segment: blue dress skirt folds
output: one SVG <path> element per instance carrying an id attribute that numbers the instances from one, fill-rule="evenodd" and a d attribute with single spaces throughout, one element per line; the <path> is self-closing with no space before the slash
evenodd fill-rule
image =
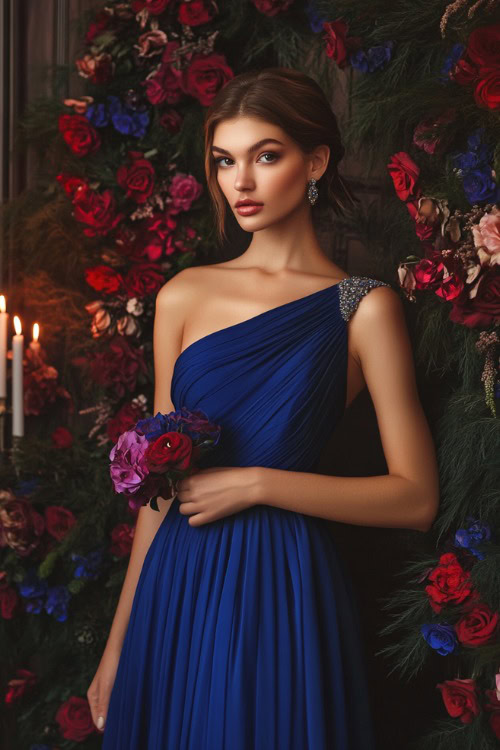
<path id="1" fill-rule="evenodd" d="M 374 743 L 357 606 L 350 581 L 331 536 L 321 518 L 262 504 L 200 526 L 190 526 L 176 498 L 161 524 L 144 559 L 110 699 L 102 745 L 103 750 L 374 750 Z M 176 360 L 170 391 L 175 408 L 201 409 L 222 428 L 219 444 L 204 456 L 199 466 L 260 466 L 311 473 L 323 447 L 345 410 L 347 363 L 347 323 L 364 294 L 385 283 L 365 276 L 352 276 L 323 289 L 207 335 L 188 346 Z"/>

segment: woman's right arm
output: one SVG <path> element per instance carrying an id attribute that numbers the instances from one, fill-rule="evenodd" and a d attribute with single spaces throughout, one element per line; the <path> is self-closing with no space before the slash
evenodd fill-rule
<path id="1" fill-rule="evenodd" d="M 135 592 L 146 554 L 165 516 L 171 507 L 172 499 L 159 498 L 158 504 L 159 512 L 151 509 L 149 505 L 141 507 L 137 517 L 132 547 L 126 574 L 105 648 L 96 674 L 87 692 L 93 720 L 99 729 L 98 717 L 102 716 L 105 722 L 108 704 L 130 615 Z M 153 340 L 155 383 L 154 406 L 153 414 L 159 412 L 166 413 L 175 410 L 170 398 L 171 381 L 175 362 L 181 350 L 187 294 L 186 293 L 185 275 L 189 268 L 177 274 L 160 289 L 156 299 Z"/>

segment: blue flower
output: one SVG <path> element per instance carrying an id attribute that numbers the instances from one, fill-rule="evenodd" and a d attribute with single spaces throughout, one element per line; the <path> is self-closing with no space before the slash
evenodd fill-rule
<path id="1" fill-rule="evenodd" d="M 88 106 L 85 115 L 87 118 L 94 126 L 99 128 L 107 126 L 109 123 L 109 115 L 106 109 L 106 106 L 103 102 L 98 104 Z"/>
<path id="2" fill-rule="evenodd" d="M 47 613 L 52 615 L 60 622 L 67 620 L 67 606 L 70 599 L 71 595 L 66 586 L 63 585 L 60 585 L 49 588 L 47 598 L 45 605 L 45 609 Z"/>
<path id="3" fill-rule="evenodd" d="M 313 0 L 309 0 L 305 7 L 305 12 L 308 18 L 310 27 L 313 33 L 317 33 L 323 30 L 323 24 L 326 20 L 326 18 L 321 17 L 318 15 L 314 6 Z"/>
<path id="4" fill-rule="evenodd" d="M 98 548 L 90 553 L 87 557 L 81 556 L 74 553 L 71 554 L 71 559 L 78 564 L 74 572 L 74 578 L 85 578 L 93 580 L 98 578 L 104 550 L 103 548 Z"/>
<path id="5" fill-rule="evenodd" d="M 39 484 L 39 480 L 36 478 L 31 478 L 33 479 L 18 482 L 16 488 L 16 492 L 21 495 L 28 495 L 33 492 L 38 488 Z"/>
<path id="6" fill-rule="evenodd" d="M 149 112 L 134 111 L 126 108 L 117 96 L 107 96 L 108 108 L 114 128 L 119 132 L 125 135 L 131 135 L 138 138 L 142 137 L 146 134 L 150 119 Z"/>
<path id="7" fill-rule="evenodd" d="M 479 169 L 472 170 L 464 175 L 463 180 L 463 186 L 467 199 L 471 205 L 475 203 L 486 201 L 495 203 L 500 200 L 500 186 L 497 185 L 492 175 L 491 167 L 483 170 Z"/>
<path id="8" fill-rule="evenodd" d="M 38 577 L 34 568 L 30 568 L 26 574 L 22 582 L 17 584 L 21 596 L 27 600 L 25 603 L 25 611 L 35 614 L 39 614 L 43 609 L 45 598 L 47 593 L 48 585 L 46 581 Z"/>
<path id="9" fill-rule="evenodd" d="M 157 414 L 153 417 L 146 418 L 137 422 L 136 426 L 144 435 L 149 442 L 155 441 L 159 437 L 168 431 L 168 424 L 170 420 L 164 415 L 157 411 Z"/>
<path id="10" fill-rule="evenodd" d="M 447 624 L 425 624 L 421 626 L 421 633 L 428 644 L 441 655 L 446 655 L 454 651 L 458 643 L 455 631 L 451 625 Z"/>
<path id="11" fill-rule="evenodd" d="M 450 83 L 449 72 L 453 69 L 455 65 L 462 55 L 465 49 L 465 45 L 460 43 L 456 43 L 453 47 L 450 53 L 446 59 L 442 67 L 439 78 L 440 82 L 445 83 Z"/>
<path id="12" fill-rule="evenodd" d="M 488 525 L 469 517 L 467 520 L 472 522 L 470 526 L 466 529 L 458 529 L 455 535 L 455 545 L 467 549 L 482 561 L 485 557 L 483 553 L 478 550 L 477 546 L 491 540 L 491 530 Z"/>
<path id="13" fill-rule="evenodd" d="M 51 750 L 50 746 L 43 744 L 34 744 L 30 746 L 29 750 Z"/>
<path id="14" fill-rule="evenodd" d="M 391 58 L 393 45 L 395 45 L 391 40 L 382 45 L 377 45 L 368 49 L 366 52 L 361 49 L 351 54 L 349 58 L 350 65 L 361 72 L 372 72 L 384 68 Z"/>

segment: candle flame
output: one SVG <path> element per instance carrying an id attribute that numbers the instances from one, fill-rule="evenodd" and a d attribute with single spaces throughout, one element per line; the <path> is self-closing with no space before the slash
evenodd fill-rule
<path id="1" fill-rule="evenodd" d="M 17 335 L 21 334 L 22 330 L 20 318 L 16 315 L 15 315 L 13 321 L 14 319 L 14 327 Z"/>
<path id="2" fill-rule="evenodd" d="M 5 297 L 4 295 L 0 295 L 0 312 L 6 312 L 6 306 Z"/>
<path id="3" fill-rule="evenodd" d="M 39 335 L 39 325 L 38 323 L 34 323 L 33 328 L 33 341 L 38 341 Z"/>

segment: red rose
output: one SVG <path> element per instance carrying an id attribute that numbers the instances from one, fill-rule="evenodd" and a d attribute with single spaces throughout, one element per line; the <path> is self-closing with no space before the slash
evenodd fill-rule
<path id="1" fill-rule="evenodd" d="M 414 192 L 415 187 L 421 170 L 406 152 L 398 152 L 392 155 L 391 160 L 387 166 L 388 170 L 393 181 L 395 190 L 400 200 L 407 201 L 410 197 L 418 197 Z"/>
<path id="2" fill-rule="evenodd" d="M 85 42 L 90 45 L 96 36 L 97 36 L 108 27 L 110 20 L 110 16 L 108 12 L 104 10 L 97 13 L 93 22 L 91 22 L 88 28 L 87 32 L 85 36 Z"/>
<path id="3" fill-rule="evenodd" d="M 19 555 L 25 557 L 38 547 L 45 527 L 44 519 L 42 515 L 33 509 L 29 501 L 23 498 L 18 498 L 13 500 L 5 502 L 0 505 L 0 546 L 7 545 Z"/>
<path id="4" fill-rule="evenodd" d="M 478 106 L 485 107 L 492 110 L 500 108 L 500 69 L 481 69 L 479 72 L 481 77 L 475 88 L 474 94 L 475 100 Z"/>
<path id="5" fill-rule="evenodd" d="M 88 736 L 96 730 L 91 714 L 89 705 L 87 699 L 76 696 L 72 696 L 60 706 L 56 714 L 56 720 L 59 724 L 62 735 L 67 739 L 78 742 L 84 741 Z"/>
<path id="6" fill-rule="evenodd" d="M 480 708 L 477 697 L 476 690 L 475 681 L 471 679 L 456 679 L 445 681 L 437 685 L 441 692 L 446 709 L 451 717 L 460 719 L 464 724 L 472 723 L 473 718 L 480 713 Z"/>
<path id="7" fill-rule="evenodd" d="M 178 9 L 178 20 L 182 25 L 197 26 L 210 22 L 215 17 L 212 11 L 212 7 L 208 6 L 206 0 L 189 0 L 191 1 L 181 3 Z"/>
<path id="8" fill-rule="evenodd" d="M 458 300 L 453 306 L 449 318 L 454 322 L 460 323 L 469 327 L 487 327 L 497 323 L 500 319 L 500 268 L 497 264 L 488 268 L 480 274 L 472 286 L 466 286 L 464 292 L 467 296 Z M 475 296 L 470 298 L 471 291 L 475 291 Z"/>
<path id="9" fill-rule="evenodd" d="M 178 103 L 181 97 L 181 92 L 179 79 L 179 75 L 174 72 L 169 65 L 162 65 L 159 70 L 152 76 L 148 78 L 141 84 L 145 86 L 146 97 L 152 104 L 157 105 L 165 102 L 171 105 Z"/>
<path id="10" fill-rule="evenodd" d="M 432 259 L 424 258 L 415 265 L 413 269 L 413 273 L 416 283 L 416 289 L 432 289 L 441 282 L 445 268 L 443 264 Z"/>
<path id="11" fill-rule="evenodd" d="M 183 471 L 189 468 L 193 450 L 193 444 L 191 439 L 186 433 L 176 432 L 168 432 L 149 445 L 145 452 L 146 463 L 151 472 L 159 473 L 163 473 L 171 469 Z"/>
<path id="12" fill-rule="evenodd" d="M 115 215 L 115 202 L 113 194 L 110 190 L 105 190 L 100 194 L 94 191 L 89 186 L 83 186 L 75 192 L 73 200 L 74 212 L 74 216 L 76 220 L 89 225 L 84 230 L 84 234 L 88 236 L 105 235 L 117 226 L 124 216 L 123 214 Z"/>
<path id="13" fill-rule="evenodd" d="M 435 291 L 436 295 L 447 301 L 451 301 L 457 298 L 461 293 L 463 291 L 464 285 L 460 278 L 455 273 L 450 273 L 445 279 L 444 277 L 441 284 Z"/>
<path id="14" fill-rule="evenodd" d="M 59 449 L 63 449 L 71 447 L 73 443 L 73 437 L 71 432 L 66 428 L 61 426 L 52 431 L 51 437 L 53 444 Z"/>
<path id="15" fill-rule="evenodd" d="M 112 554 L 118 557 L 124 557 L 130 554 L 135 532 L 135 527 L 125 523 L 121 523 L 114 527 L 111 533 L 112 544 L 110 548 Z"/>
<path id="16" fill-rule="evenodd" d="M 132 5 L 132 10 L 136 13 L 140 12 L 141 10 L 145 9 L 152 15 L 159 15 L 164 12 L 170 1 L 171 0 L 133 0 Z"/>
<path id="17" fill-rule="evenodd" d="M 98 150 L 101 144 L 100 136 L 98 132 L 84 115 L 77 115 L 61 114 L 58 121 L 59 129 L 62 134 L 65 141 L 72 151 L 78 157 L 82 157 Z"/>
<path id="18" fill-rule="evenodd" d="M 36 682 L 36 675 L 31 671 L 23 669 L 17 669 L 16 672 L 17 677 L 12 679 L 8 683 L 8 690 L 5 696 L 5 704 L 11 704 L 23 697 L 27 690 L 33 686 Z"/>
<path id="19" fill-rule="evenodd" d="M 56 178 L 57 180 L 64 189 L 67 195 L 72 199 L 74 194 L 80 187 L 87 186 L 87 184 L 85 180 L 79 177 L 67 174 L 68 173 L 60 173 Z"/>
<path id="20" fill-rule="evenodd" d="M 424 588 L 428 594 L 430 603 L 435 612 L 440 612 L 444 603 L 459 603 L 465 600 L 472 592 L 472 587 L 470 581 L 470 574 L 464 570 L 458 561 L 454 553 L 447 553 L 440 556 L 439 565 L 429 574 L 428 579 L 433 582 Z"/>
<path id="21" fill-rule="evenodd" d="M 120 186 L 126 190 L 126 197 L 131 198 L 140 204 L 145 202 L 151 195 L 154 189 L 154 180 L 155 176 L 154 169 L 150 161 L 144 158 L 141 152 L 130 151 L 129 156 L 132 162 L 130 166 L 122 165 L 117 172 L 117 181 Z"/>
<path id="22" fill-rule="evenodd" d="M 129 402 L 122 406 L 115 416 L 109 419 L 107 425 L 107 434 L 110 440 L 114 443 L 116 443 L 120 435 L 124 432 L 132 428 L 141 417 L 142 419 L 142 410 L 133 403 Z"/>
<path id="23" fill-rule="evenodd" d="M 16 590 L 9 585 L 7 579 L 7 575 L 5 571 L 0 571 L 0 614 L 3 619 L 12 619 L 13 615 L 17 608 L 20 600 Z"/>
<path id="24" fill-rule="evenodd" d="M 460 85 L 464 85 L 465 86 L 473 83 L 477 80 L 478 72 L 477 67 L 464 58 L 460 58 L 450 73 L 450 78 Z"/>
<path id="25" fill-rule="evenodd" d="M 485 690 L 485 695 L 488 701 L 487 705 L 485 706 L 485 710 L 491 713 L 489 721 L 492 730 L 496 738 L 500 740 L 500 702 L 497 697 L 496 690 Z"/>
<path id="26" fill-rule="evenodd" d="M 130 298 L 135 297 L 141 298 L 149 294 L 156 293 L 161 287 L 165 281 L 164 275 L 159 271 L 158 265 L 151 263 L 142 263 L 136 265 L 130 269 L 124 281 L 127 294 Z"/>
<path id="27" fill-rule="evenodd" d="M 332 22 L 323 22 L 323 28 L 326 33 L 323 37 L 323 40 L 326 41 L 326 55 L 335 61 L 340 68 L 344 68 L 347 64 L 347 50 L 346 37 L 348 29 L 348 24 L 344 21 L 339 19 Z"/>
<path id="28" fill-rule="evenodd" d="M 182 72 L 181 78 L 179 79 L 182 90 L 200 101 L 201 106 L 206 106 L 210 105 L 219 90 L 222 89 L 227 82 L 234 77 L 234 73 L 228 65 L 225 56 L 220 54 L 203 55 L 199 54 L 195 54 L 192 58 L 190 64 Z"/>
<path id="29" fill-rule="evenodd" d="M 124 287 L 123 277 L 118 272 L 106 265 L 99 265 L 85 269 L 85 280 L 92 288 L 101 293 L 108 294 L 115 294 L 123 291 Z"/>
<path id="30" fill-rule="evenodd" d="M 498 622 L 499 617 L 497 613 L 493 612 L 486 604 L 479 604 L 466 613 L 454 626 L 458 639 L 462 644 L 470 646 L 478 646 L 490 641 L 495 632 Z"/>
<path id="31" fill-rule="evenodd" d="M 476 66 L 481 67 L 496 67 L 500 66 L 500 24 L 478 27 L 471 32 L 468 39 L 466 52 L 465 53 Z"/>
<path id="32" fill-rule="evenodd" d="M 287 10 L 290 6 L 294 0 L 252 0 L 257 10 L 267 16 L 272 17 L 283 11 Z"/>
<path id="33" fill-rule="evenodd" d="M 127 391 L 132 392 L 136 389 L 138 377 L 147 375 L 147 367 L 144 361 L 144 353 L 142 348 L 133 348 L 123 336 L 115 335 L 108 344 L 108 348 L 103 351 L 96 352 L 90 363 L 91 376 L 97 384 L 113 389 L 117 398 L 123 398 Z M 75 365 L 88 364 L 88 357 L 83 360 L 77 359 Z"/>
<path id="34" fill-rule="evenodd" d="M 169 132 L 173 134 L 179 132 L 182 124 L 182 116 L 175 110 L 171 109 L 162 114 L 160 118 L 160 125 L 164 128 Z"/>
<path id="35" fill-rule="evenodd" d="M 61 506 L 47 506 L 45 509 L 45 520 L 47 531 L 48 533 L 59 541 L 63 539 L 76 522 L 76 519 L 73 513 L 68 509 Z"/>

